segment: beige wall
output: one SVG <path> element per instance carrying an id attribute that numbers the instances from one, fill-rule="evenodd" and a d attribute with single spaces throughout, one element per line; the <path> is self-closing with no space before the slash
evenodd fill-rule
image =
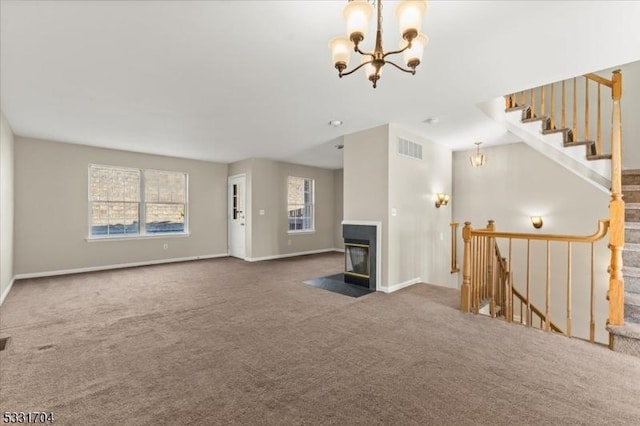
<path id="1" fill-rule="evenodd" d="M 381 285 L 384 291 L 419 280 L 434 284 L 450 286 L 456 281 L 450 276 L 450 242 L 448 233 L 451 214 L 451 207 L 434 208 L 435 192 L 451 193 L 451 153 L 449 149 L 420 137 L 392 124 L 370 129 L 344 137 L 344 220 L 377 221 L 382 222 L 382 275 Z M 397 145 L 399 136 L 423 145 L 423 161 L 397 155 Z"/>
<path id="2" fill-rule="evenodd" d="M 14 276 L 14 136 L 7 120 L 1 110 L 0 113 L 0 303 L 4 301 Z"/>
<path id="3" fill-rule="evenodd" d="M 246 256 L 248 260 L 258 260 L 291 254 L 334 249 L 335 222 L 336 220 L 335 179 L 333 170 L 299 165 L 265 159 L 254 158 L 232 163 L 229 168 L 229 175 L 243 174 L 247 175 L 247 209 Z M 287 179 L 291 176 L 315 179 L 315 232 L 309 233 L 289 234 L 287 214 Z"/>
<path id="4" fill-rule="evenodd" d="M 15 274 L 32 274 L 142 262 L 148 262 L 202 256 L 223 255 L 227 253 L 226 191 L 228 166 L 222 164 L 135 153 L 17 137 L 15 145 L 15 192 L 16 209 L 15 232 Z M 189 200 L 188 213 L 190 237 L 158 237 L 121 241 L 85 241 L 88 234 L 88 167 L 90 163 L 118 166 L 182 171 L 189 174 Z M 162 248 L 166 242 L 169 249 Z"/>
<path id="5" fill-rule="evenodd" d="M 378 244 L 382 258 L 380 286 L 386 287 L 388 282 L 388 254 L 386 250 L 388 242 L 388 130 L 388 125 L 385 125 L 344 136 L 343 160 L 344 172 L 343 178 L 344 182 L 343 190 L 344 204 L 344 220 L 359 221 L 376 221 L 382 223 L 382 240 Z"/>
<path id="6" fill-rule="evenodd" d="M 334 170 L 334 186 L 335 208 L 335 219 L 334 248 L 344 250 L 344 242 L 342 232 L 342 222 L 344 214 L 343 213 L 344 208 L 343 195 L 344 174 L 343 169 Z"/>
<path id="7" fill-rule="evenodd" d="M 489 219 L 494 219 L 497 230 L 530 233 L 553 233 L 587 235 L 595 232 L 598 219 L 607 219 L 609 196 L 523 143 L 514 144 L 483 149 L 488 158 L 485 167 L 476 168 L 470 167 L 469 158 L 473 151 L 455 152 L 453 156 L 453 219 L 461 224 L 469 220 L 474 227 L 484 227 Z M 573 254 L 573 332 L 582 337 L 588 336 L 589 276 L 590 261 L 589 247 L 575 246 Z M 566 244 L 554 244 L 551 251 L 552 281 L 552 320 L 561 326 L 565 325 L 566 287 Z M 607 336 L 604 327 L 607 315 L 606 292 L 608 276 L 606 272 L 609 256 L 605 240 L 596 244 L 597 336 L 600 341 L 607 342 Z M 540 308 L 544 308 L 544 297 L 546 250 L 545 244 L 532 242 L 532 253 L 532 285 L 532 301 Z M 512 243 L 514 282 L 517 288 L 523 289 L 526 282 L 526 243 Z M 544 225 L 540 230 L 533 229 L 530 218 L 534 214 L 543 215 Z M 502 254 L 506 256 L 509 251 L 505 243 L 501 246 Z M 462 244 L 458 252 L 459 265 L 462 265 Z"/>
<path id="8" fill-rule="evenodd" d="M 450 240 L 449 228 L 453 200 L 446 206 L 435 208 L 435 193 L 452 194 L 452 153 L 450 149 L 413 134 L 395 125 L 391 125 L 389 135 L 389 209 L 395 209 L 396 215 L 389 218 L 389 284 L 398 284 L 417 279 L 428 283 L 447 286 L 455 285 L 450 272 Z M 398 137 L 423 145 L 423 159 L 419 160 L 397 154 Z"/>
<path id="9" fill-rule="evenodd" d="M 640 61 L 639 61 L 616 68 L 622 70 L 623 88 L 621 101 L 622 119 L 622 136 L 623 140 L 622 149 L 622 161 L 624 169 L 640 169 L 640 120 L 637 118 L 640 117 Z M 598 73 L 606 78 L 610 78 L 610 74 Z"/>

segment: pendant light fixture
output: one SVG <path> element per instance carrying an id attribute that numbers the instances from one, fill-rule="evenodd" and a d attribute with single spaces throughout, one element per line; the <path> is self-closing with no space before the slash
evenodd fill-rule
<path id="1" fill-rule="evenodd" d="M 428 37 L 420 32 L 422 21 L 427 8 L 427 0 L 402 0 L 397 7 L 395 12 L 399 25 L 402 38 L 399 50 L 384 52 L 382 46 L 382 0 L 349 0 L 343 11 L 343 15 L 346 21 L 348 38 L 344 37 L 335 37 L 329 44 L 332 54 L 333 63 L 338 72 L 340 78 L 353 73 L 363 67 L 368 79 L 376 89 L 381 73 L 381 68 L 387 63 L 402 71 L 414 75 L 422 59 L 424 48 L 428 41 Z M 360 43 L 364 40 L 367 33 L 369 21 L 374 11 L 374 7 L 377 11 L 377 24 L 375 46 L 373 52 L 363 52 L 360 48 Z M 362 55 L 361 62 L 358 66 L 350 71 L 345 72 L 348 66 L 352 50 Z M 388 56 L 403 53 L 405 68 L 387 59 Z"/>
<path id="2" fill-rule="evenodd" d="M 471 155 L 470 160 L 472 166 L 475 167 L 479 167 L 483 166 L 486 162 L 486 157 L 484 154 L 480 153 L 480 146 L 483 142 L 475 142 L 476 147 L 477 145 L 477 150 L 475 154 Z"/>

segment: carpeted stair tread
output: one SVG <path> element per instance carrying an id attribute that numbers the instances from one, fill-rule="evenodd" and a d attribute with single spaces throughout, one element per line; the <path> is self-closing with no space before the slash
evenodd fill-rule
<path id="1" fill-rule="evenodd" d="M 625 322 L 625 324 L 621 326 L 607 326 L 607 330 L 610 332 L 611 336 L 612 349 L 615 351 L 638 357 L 640 357 L 640 325 L 632 322 Z"/>
<path id="2" fill-rule="evenodd" d="M 622 184 L 625 185 L 640 185 L 640 171 L 634 171 L 623 171 L 622 178 Z"/>
<path id="3" fill-rule="evenodd" d="M 633 293 L 640 294 L 640 278 L 631 276 L 625 276 L 624 278 L 624 282 L 625 292 L 628 293 Z"/>
<path id="4" fill-rule="evenodd" d="M 625 242 L 625 244 L 622 255 L 623 255 L 623 259 L 624 265 L 635 266 L 640 266 L 640 244 L 632 243 Z"/>
<path id="5" fill-rule="evenodd" d="M 623 275 L 626 277 L 633 277 L 640 278 L 640 267 L 624 266 L 623 267 Z"/>
<path id="6" fill-rule="evenodd" d="M 630 323 L 632 324 L 627 324 L 620 326 L 607 326 L 608 331 L 615 335 L 623 336 L 631 338 L 640 340 L 640 324 Z"/>
<path id="7" fill-rule="evenodd" d="M 626 205 L 625 212 L 625 221 L 628 222 L 640 222 L 640 210 L 639 208 L 631 207 L 628 205 Z"/>
<path id="8" fill-rule="evenodd" d="M 625 248 L 626 250 L 628 245 L 632 245 L 634 248 L 637 244 L 638 245 L 640 246 L 640 229 L 638 228 L 631 227 L 625 226 Z"/>

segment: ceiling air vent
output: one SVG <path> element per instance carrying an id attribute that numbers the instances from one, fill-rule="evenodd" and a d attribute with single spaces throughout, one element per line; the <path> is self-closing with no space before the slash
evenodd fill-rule
<path id="1" fill-rule="evenodd" d="M 417 159 L 422 160 L 422 145 L 405 139 L 399 138 L 398 141 L 398 154 L 401 155 Z"/>

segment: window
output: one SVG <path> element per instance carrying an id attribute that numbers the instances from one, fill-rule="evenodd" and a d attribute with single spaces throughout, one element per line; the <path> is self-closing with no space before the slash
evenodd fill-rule
<path id="1" fill-rule="evenodd" d="M 288 212 L 288 226 L 289 232 L 307 232 L 314 231 L 314 180 L 305 178 L 289 176 L 287 184 L 288 184 L 287 208 Z"/>
<path id="2" fill-rule="evenodd" d="M 90 237 L 119 237 L 179 233 L 186 233 L 187 193 L 187 174 L 179 172 L 123 168 L 95 165 L 89 165 L 89 183 Z"/>

